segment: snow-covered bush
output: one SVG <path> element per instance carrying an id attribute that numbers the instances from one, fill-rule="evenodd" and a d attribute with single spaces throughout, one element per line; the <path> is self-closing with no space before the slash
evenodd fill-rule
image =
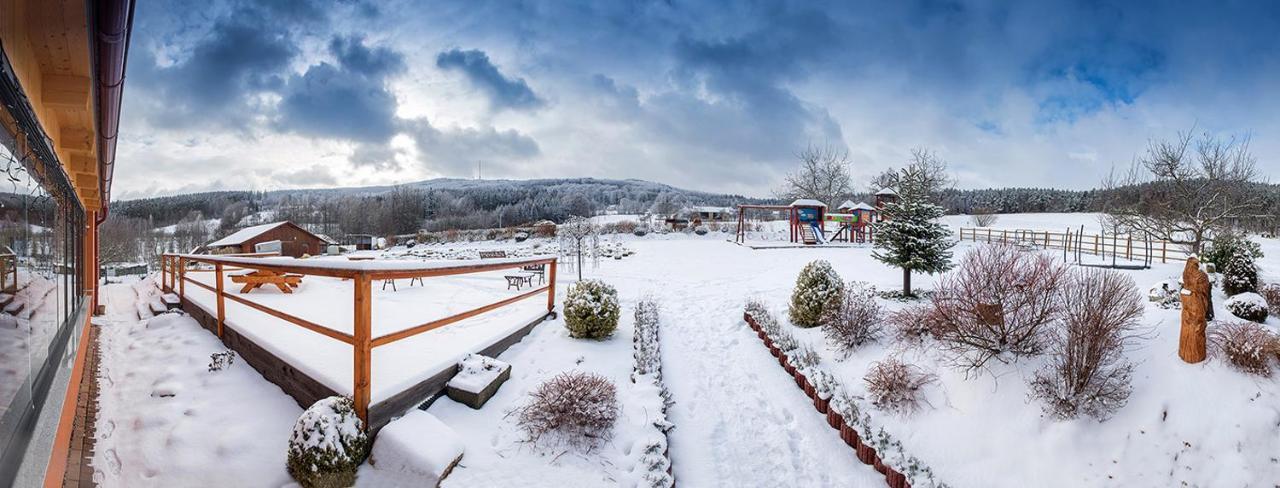
<path id="1" fill-rule="evenodd" d="M 564 306 L 565 325 L 571 336 L 577 338 L 604 339 L 610 337 L 616 328 L 620 315 L 620 311 L 616 289 L 600 280 L 583 280 L 570 287 Z"/>
<path id="2" fill-rule="evenodd" d="M 822 329 L 827 341 L 837 352 L 846 357 L 860 346 L 875 340 L 882 332 L 882 309 L 877 300 L 875 287 L 865 282 L 849 282 L 845 287 L 842 297 L 836 305 L 825 310 L 821 319 Z"/>
<path id="3" fill-rule="evenodd" d="M 1226 233 L 1215 237 L 1200 257 L 1202 262 L 1214 265 L 1217 272 L 1222 272 L 1236 255 L 1242 254 L 1252 261 L 1262 258 L 1263 254 L 1259 244 L 1251 241 L 1242 235 L 1231 233 Z"/>
<path id="4" fill-rule="evenodd" d="M 305 410 L 294 425 L 289 442 L 287 457 L 287 470 L 296 481 L 305 488 L 322 487 L 346 487 L 354 484 L 356 472 L 369 453 L 369 440 L 364 430 L 364 424 L 357 415 L 351 398 L 334 396 L 320 400 Z"/>
<path id="5" fill-rule="evenodd" d="M 210 362 L 208 366 L 208 371 L 211 372 L 220 371 L 231 366 L 234 362 L 236 354 L 233 350 L 227 349 L 224 351 L 210 354 Z"/>
<path id="6" fill-rule="evenodd" d="M 932 298 L 933 334 L 945 352 L 950 354 L 955 365 L 965 370 L 980 369 L 992 359 L 1003 360 L 1040 354 L 1045 346 L 1045 326 L 1053 322 L 1058 313 L 1058 289 L 1066 269 L 1051 257 L 1043 254 L 1023 252 L 1010 245 L 984 245 L 973 249 L 965 255 L 958 268 L 943 279 Z"/>
<path id="7" fill-rule="evenodd" d="M 1169 309 L 1176 309 L 1181 308 L 1181 301 L 1180 297 L 1181 285 L 1179 281 L 1175 279 L 1166 279 L 1152 285 L 1148 290 L 1148 299 L 1162 308 Z"/>
<path id="8" fill-rule="evenodd" d="M 1237 368 L 1247 373 L 1263 376 L 1271 376 L 1271 360 L 1276 354 L 1280 354 L 1280 337 L 1255 322 L 1230 322 L 1214 327 L 1210 334 L 1211 342 L 1218 353 L 1228 362 Z"/>
<path id="9" fill-rule="evenodd" d="M 787 357 L 791 365 L 797 369 L 802 371 L 806 371 L 817 366 L 821 359 L 817 352 L 811 347 L 807 345 L 801 345 L 787 352 Z"/>
<path id="10" fill-rule="evenodd" d="M 634 313 L 635 323 L 635 331 L 633 339 L 635 366 L 635 373 L 643 375 L 650 374 L 660 374 L 661 360 L 660 356 L 658 331 L 659 323 L 659 307 L 655 300 L 651 298 L 642 299 L 637 305 Z"/>
<path id="11" fill-rule="evenodd" d="M 1219 269 L 1222 277 L 1222 288 L 1229 295 L 1234 295 L 1242 293 L 1252 293 L 1257 291 L 1258 285 L 1258 270 L 1253 256 L 1243 249 L 1237 248 L 1227 259 L 1225 265 Z"/>
<path id="12" fill-rule="evenodd" d="M 536 442 L 549 433 L 558 436 L 558 440 L 575 447 L 593 447 L 597 442 L 609 439 L 618 414 L 618 407 L 615 385 L 605 377 L 597 374 L 576 371 L 562 373 L 544 382 L 533 391 L 528 402 L 517 409 L 519 426 L 525 431 L 531 441 Z"/>
<path id="13" fill-rule="evenodd" d="M 823 260 L 818 260 L 810 263 L 803 268 L 797 278 L 790 302 L 789 317 L 792 323 L 799 327 L 808 328 L 820 325 L 821 317 L 827 308 L 837 306 L 844 290 L 843 281 L 827 261 Z"/>
<path id="14" fill-rule="evenodd" d="M 1225 307 L 1235 316 L 1243 319 L 1255 322 L 1264 322 L 1268 316 L 1268 305 L 1265 299 L 1259 294 L 1250 292 L 1246 292 L 1230 296 L 1225 302 Z"/>
<path id="15" fill-rule="evenodd" d="M 709 233 L 709 228 L 705 225 L 699 225 L 694 228 L 694 233 L 700 236 L 705 235 Z"/>
<path id="16" fill-rule="evenodd" d="M 642 237 L 648 234 L 650 230 L 647 225 L 640 225 L 635 228 L 632 232 L 632 234 L 638 237 Z"/>
<path id="17" fill-rule="evenodd" d="M 1124 405 L 1131 391 L 1130 380 L 1133 366 L 1124 359 L 1124 346 L 1131 338 L 1144 310 L 1141 297 L 1133 280 L 1120 272 L 1098 269 L 1078 268 L 1068 274 L 1061 287 L 1061 320 L 1053 328 L 1049 345 L 1051 359 L 1045 368 L 1037 372 L 1030 386 L 1030 395 L 1042 401 L 1046 413 L 1059 419 L 1071 419 L 1083 414 L 1103 421 Z"/>
<path id="18" fill-rule="evenodd" d="M 1269 283 L 1259 287 L 1259 293 L 1264 299 L 1267 304 L 1270 315 L 1275 315 L 1280 316 L 1280 284 L 1273 283 Z"/>
<path id="19" fill-rule="evenodd" d="M 872 364 L 864 378 L 870 398 L 877 407 L 884 410 L 905 413 L 911 413 L 918 408 L 920 400 L 920 390 L 926 385 L 935 381 L 935 377 L 914 365 L 904 363 L 895 358 L 889 358 Z"/>

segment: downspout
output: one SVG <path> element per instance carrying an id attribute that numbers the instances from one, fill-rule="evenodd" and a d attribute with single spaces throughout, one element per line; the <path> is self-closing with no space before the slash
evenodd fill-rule
<path id="1" fill-rule="evenodd" d="M 119 128 L 120 112 L 128 47 L 133 21 L 134 5 L 133 0 L 89 0 L 88 5 L 92 31 L 96 119 L 98 142 L 98 157 L 100 204 L 96 217 L 96 223 L 100 224 L 106 219 L 109 206 Z"/>

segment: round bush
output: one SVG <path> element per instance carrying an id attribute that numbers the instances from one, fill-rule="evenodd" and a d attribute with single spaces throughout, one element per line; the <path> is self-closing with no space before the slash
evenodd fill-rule
<path id="1" fill-rule="evenodd" d="M 302 487 L 311 488 L 348 487 L 354 484 L 357 470 L 367 456 L 370 444 L 362 422 L 356 414 L 352 398 L 335 396 L 320 400 L 304 411 L 295 424 L 290 438 L 287 456 L 287 471 Z"/>
<path id="2" fill-rule="evenodd" d="M 570 287 L 564 306 L 565 324 L 571 336 L 576 338 L 605 339 L 612 335 L 616 328 L 620 313 L 616 289 L 602 281 L 596 280 L 584 280 Z"/>
<path id="3" fill-rule="evenodd" d="M 638 237 L 642 237 L 648 234 L 649 230 L 647 226 L 640 226 L 636 227 L 632 234 Z"/>
<path id="4" fill-rule="evenodd" d="M 838 306 L 844 291 L 843 281 L 826 260 L 818 260 L 810 263 L 803 268 L 798 277 L 792 294 L 789 312 L 789 317 L 792 323 L 799 327 L 808 328 L 820 325 L 822 316 L 828 308 Z"/>
<path id="5" fill-rule="evenodd" d="M 709 230 L 707 226 L 703 225 L 699 225 L 694 229 L 694 233 L 698 235 L 705 235 L 709 233 Z"/>
<path id="6" fill-rule="evenodd" d="M 1242 319 L 1257 322 L 1264 322 L 1268 316 L 1268 309 L 1267 304 L 1264 298 L 1256 293 L 1248 292 L 1244 292 L 1232 296 L 1227 299 L 1225 303 L 1226 308 L 1234 315 Z"/>

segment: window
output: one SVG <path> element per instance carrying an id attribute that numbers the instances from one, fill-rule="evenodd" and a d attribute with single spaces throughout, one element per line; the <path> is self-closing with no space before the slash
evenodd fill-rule
<path id="1" fill-rule="evenodd" d="M 82 263 L 84 212 L 75 196 L 66 191 L 69 185 L 52 183 L 49 178 L 66 177 L 59 171 L 44 171 L 45 177 L 32 168 L 48 167 L 31 153 L 16 153 L 13 136 L 0 127 L 0 216 L 0 485 L 11 476 L 29 441 L 35 420 L 44 404 L 61 359 L 75 349 L 78 332 L 75 316 L 83 302 Z"/>

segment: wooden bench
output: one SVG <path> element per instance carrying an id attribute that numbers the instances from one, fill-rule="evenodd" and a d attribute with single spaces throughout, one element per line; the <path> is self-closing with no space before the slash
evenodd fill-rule
<path id="1" fill-rule="evenodd" d="M 479 256 L 481 259 L 500 258 L 506 258 L 507 256 L 506 252 L 501 250 L 495 251 L 479 251 Z"/>
<path id="2" fill-rule="evenodd" d="M 541 284 L 546 282 L 546 264 L 535 264 L 521 267 L 521 270 L 532 275 L 537 277 L 539 279 L 539 283 Z"/>
<path id="3" fill-rule="evenodd" d="M 293 289 L 299 286 L 303 276 L 299 274 L 283 273 L 267 270 L 256 270 L 245 273 L 241 272 L 231 274 L 231 282 L 245 285 L 239 293 L 247 293 L 264 285 L 269 284 L 276 286 L 282 292 L 288 294 L 293 293 Z"/>

